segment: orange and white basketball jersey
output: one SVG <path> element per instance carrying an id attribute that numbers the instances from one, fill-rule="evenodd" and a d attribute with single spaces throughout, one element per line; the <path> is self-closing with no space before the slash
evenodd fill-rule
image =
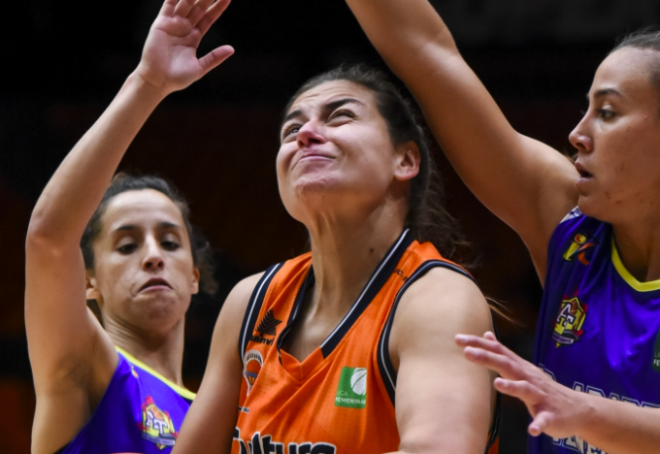
<path id="1" fill-rule="evenodd" d="M 301 362 L 282 350 L 284 340 L 300 313 L 306 289 L 314 285 L 314 274 L 309 253 L 268 269 L 256 287 L 247 308 L 239 341 L 240 354 L 243 359 L 243 381 L 240 394 L 238 419 L 232 446 L 232 454 L 331 454 L 342 453 L 381 454 L 398 450 L 400 440 L 395 418 L 396 373 L 389 358 L 389 336 L 397 305 L 406 289 L 432 267 L 445 267 L 470 277 L 467 272 L 455 264 L 444 259 L 431 243 L 419 244 L 406 229 L 379 264 L 360 295 L 342 321 L 320 346 Z M 488 454 L 496 453 L 496 430 L 491 430 Z"/>

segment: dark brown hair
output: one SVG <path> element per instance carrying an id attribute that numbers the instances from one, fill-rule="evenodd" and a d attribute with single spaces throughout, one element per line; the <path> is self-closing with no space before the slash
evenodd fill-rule
<path id="1" fill-rule="evenodd" d="M 190 211 L 188 203 L 180 194 L 174 185 L 159 177 L 153 176 L 134 176 L 120 173 L 115 176 L 85 229 L 80 245 L 84 258 L 85 268 L 94 270 L 94 255 L 93 244 L 102 230 L 102 218 L 110 200 L 119 194 L 129 191 L 150 189 L 158 191 L 167 196 L 180 209 L 191 244 L 193 261 L 200 273 L 200 287 L 203 292 L 213 294 L 217 289 L 217 284 L 213 277 L 213 267 L 212 252 L 209 244 L 201 233 L 193 227 L 190 221 Z"/>
<path id="2" fill-rule="evenodd" d="M 285 116 L 297 98 L 312 88 L 327 82 L 346 80 L 363 86 L 372 91 L 376 99 L 378 111 L 386 122 L 392 142 L 397 145 L 413 142 L 418 146 L 421 157 L 420 172 L 412 181 L 409 199 L 409 206 L 406 223 L 417 240 L 421 242 L 430 241 L 444 257 L 450 257 L 455 254 L 456 246 L 465 244 L 456 221 L 447 211 L 444 206 L 444 193 L 441 178 L 430 152 L 427 134 L 417 121 L 417 106 L 404 97 L 384 73 L 362 64 L 350 66 L 342 66 L 314 77 L 304 83 L 296 93 L 292 96 L 285 109 Z"/>
<path id="3" fill-rule="evenodd" d="M 623 48 L 629 47 L 652 50 L 660 53 L 660 30 L 653 28 L 644 28 L 622 37 L 610 53 L 610 54 Z M 660 92 L 660 58 L 657 58 L 650 62 L 651 76 L 651 81 Z"/>

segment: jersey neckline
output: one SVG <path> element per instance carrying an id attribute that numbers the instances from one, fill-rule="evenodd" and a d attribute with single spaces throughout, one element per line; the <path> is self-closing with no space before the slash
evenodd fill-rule
<path id="1" fill-rule="evenodd" d="M 616 243 L 612 235 L 611 243 L 612 245 L 612 261 L 615 268 L 624 281 L 635 290 L 639 292 L 650 292 L 660 290 L 660 280 L 656 280 L 647 282 L 639 282 L 625 267 L 625 266 L 621 260 Z"/>
<path id="2" fill-rule="evenodd" d="M 161 381 L 182 397 L 192 401 L 196 396 L 196 394 L 187 389 L 176 384 L 131 355 L 123 349 L 121 347 L 115 346 L 116 350 L 122 355 L 123 355 L 128 362 L 138 367 Z"/>
<path id="3" fill-rule="evenodd" d="M 308 357 L 300 361 L 289 354 L 282 348 L 286 337 L 293 325 L 302 306 L 306 290 L 310 285 L 314 285 L 313 265 L 310 266 L 296 296 L 295 301 L 286 326 L 278 338 L 276 346 L 282 363 L 282 351 L 290 357 L 287 363 L 292 367 L 294 362 L 308 372 L 316 367 L 310 367 L 312 363 L 316 364 L 319 358 L 327 358 L 334 350 L 389 279 L 407 249 L 415 240 L 407 228 L 399 236 L 379 263 L 364 288 L 345 316 L 319 347 L 312 352 Z M 319 349 L 321 353 L 320 357 L 317 352 Z M 305 364 L 309 358 L 309 363 Z"/>

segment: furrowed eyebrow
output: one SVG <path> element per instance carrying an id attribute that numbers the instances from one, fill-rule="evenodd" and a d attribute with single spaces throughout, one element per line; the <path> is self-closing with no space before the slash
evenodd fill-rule
<path id="1" fill-rule="evenodd" d="M 343 98 L 338 100 L 332 101 L 323 106 L 323 111 L 331 111 L 336 109 L 346 104 L 353 103 L 357 104 L 364 105 L 360 100 L 353 98 Z M 285 116 L 283 123 L 285 123 L 290 120 L 303 114 L 301 109 L 296 109 Z"/>
<path id="2" fill-rule="evenodd" d="M 328 111 L 332 111 L 346 104 L 354 103 L 357 104 L 364 105 L 362 102 L 357 99 L 353 98 L 344 98 L 334 101 L 330 102 L 324 106 L 324 110 Z"/>
<path id="3" fill-rule="evenodd" d="M 158 229 L 170 229 L 182 230 L 181 226 L 170 222 L 163 221 L 158 223 Z M 130 224 L 126 224 L 128 225 L 123 225 L 115 229 L 113 233 L 119 232 L 140 230 L 140 228 L 136 225 Z"/>
<path id="4" fill-rule="evenodd" d="M 608 95 L 614 95 L 619 97 L 623 97 L 623 94 L 616 90 L 612 88 L 609 88 L 605 89 L 601 89 L 595 92 L 593 96 L 595 100 L 596 99 L 601 98 Z M 589 96 L 587 93 L 587 98 L 589 101 Z"/>

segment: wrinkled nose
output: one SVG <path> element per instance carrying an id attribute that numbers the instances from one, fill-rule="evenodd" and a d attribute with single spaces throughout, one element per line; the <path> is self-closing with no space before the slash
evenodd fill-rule
<path id="1" fill-rule="evenodd" d="M 593 140 L 586 127 L 584 118 L 575 128 L 569 135 L 569 140 L 572 145 L 580 152 L 584 152 L 588 153 L 593 150 Z"/>
<path id="2" fill-rule="evenodd" d="M 302 148 L 310 146 L 314 144 L 322 144 L 326 142 L 325 138 L 321 132 L 321 128 L 317 121 L 307 121 L 300 129 L 297 135 L 298 148 Z"/>
<path id="3" fill-rule="evenodd" d="M 152 238 L 147 240 L 146 245 L 146 254 L 143 260 L 142 265 L 143 269 L 149 271 L 159 270 L 164 268 L 164 258 L 162 253 L 162 249 L 159 244 L 156 240 Z"/>

